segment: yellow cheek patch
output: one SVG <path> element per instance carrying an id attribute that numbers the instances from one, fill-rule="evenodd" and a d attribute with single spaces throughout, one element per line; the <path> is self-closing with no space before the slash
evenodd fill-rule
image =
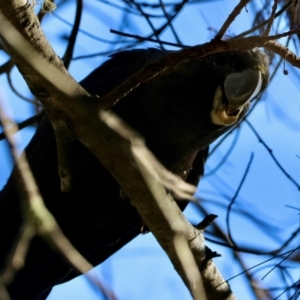
<path id="1" fill-rule="evenodd" d="M 212 122 L 217 125 L 225 126 L 229 126 L 233 124 L 238 120 L 240 113 L 243 110 L 241 109 L 240 109 L 236 116 L 231 116 L 227 115 L 226 111 L 226 107 L 224 106 L 225 107 L 213 110 L 212 109 L 211 116 Z"/>
<path id="2" fill-rule="evenodd" d="M 211 111 L 211 118 L 212 122 L 216 125 L 225 126 L 229 126 L 235 123 L 239 118 L 239 116 L 242 110 L 242 108 L 240 108 L 236 114 L 237 115 L 228 115 L 227 112 L 227 108 L 225 104 L 223 102 L 223 93 L 221 87 L 218 87 L 215 93 L 213 105 L 213 107 Z"/>

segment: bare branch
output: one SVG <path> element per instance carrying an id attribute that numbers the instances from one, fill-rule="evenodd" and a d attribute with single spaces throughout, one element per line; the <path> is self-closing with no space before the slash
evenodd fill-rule
<path id="1" fill-rule="evenodd" d="M 160 6 L 168 23 L 169 28 L 170 28 L 175 39 L 179 45 L 182 44 L 178 36 L 178 35 L 175 30 L 171 20 L 170 15 L 168 15 L 167 10 L 166 12 L 165 6 L 162 0 L 159 0 Z"/>
<path id="2" fill-rule="evenodd" d="M 193 299 L 198 300 L 207 300 L 203 283 L 201 275 L 197 267 L 197 265 L 192 253 L 186 240 L 184 235 L 177 233 L 174 238 L 174 247 L 179 259 L 186 277 L 188 280 L 191 292 L 193 296 Z"/>
<path id="3" fill-rule="evenodd" d="M 2 280 L 5 285 L 9 285 L 13 281 L 16 274 L 24 265 L 25 259 L 32 239 L 36 233 L 36 231 L 33 225 L 30 221 L 26 221 L 21 227 L 19 235 L 16 239 L 16 243 L 7 259 L 6 266 L 2 272 L 1 276 L 0 276 Z"/>
<path id="4" fill-rule="evenodd" d="M 7 80 L 9 85 L 11 89 L 18 97 L 27 102 L 38 105 L 38 102 L 36 100 L 32 99 L 29 98 L 23 95 L 19 92 L 18 91 L 14 86 L 12 82 L 11 75 L 11 71 L 10 71 L 8 72 L 7 73 Z"/>
<path id="5" fill-rule="evenodd" d="M 21 130 L 27 127 L 36 123 L 41 119 L 41 115 L 36 115 L 34 116 L 29 118 L 17 124 L 18 130 Z M 5 133 L 3 132 L 1 133 L 0 134 L 0 141 L 4 139 L 5 139 Z"/>
<path id="6" fill-rule="evenodd" d="M 243 176 L 237 189 L 228 206 L 226 216 L 226 222 L 228 230 L 228 239 L 232 245 L 234 245 L 236 248 L 236 244 L 232 236 L 230 228 L 230 214 L 231 208 L 235 201 L 247 177 L 248 173 L 250 169 L 251 163 L 252 165 L 254 155 L 252 153 Z"/>
<path id="7" fill-rule="evenodd" d="M 158 43 L 158 41 L 152 38 L 146 37 L 144 37 L 137 35 L 126 33 L 112 29 L 110 29 L 110 32 L 118 35 L 127 37 L 136 39 L 142 41 L 147 41 L 151 42 Z M 189 46 L 176 43 L 169 42 L 160 40 L 159 42 L 160 44 L 172 46 L 182 48 L 187 48 L 191 46 Z"/>
<path id="8" fill-rule="evenodd" d="M 0 299 L 3 300 L 11 300 L 11 299 L 7 291 L 5 286 L 2 282 L 1 277 L 0 278 Z"/>
<path id="9" fill-rule="evenodd" d="M 279 162 L 273 153 L 272 149 L 270 148 L 269 147 L 263 140 L 253 126 L 248 120 L 244 120 L 258 139 L 259 141 L 265 148 L 268 152 L 275 163 L 285 176 L 296 186 L 299 191 L 300 189 L 300 184 L 289 174 Z"/>
<path id="10" fill-rule="evenodd" d="M 265 43 L 264 47 L 270 50 L 279 55 L 293 66 L 300 68 L 300 57 L 298 56 L 286 47 L 279 43 L 275 41 L 270 41 Z"/>
<path id="11" fill-rule="evenodd" d="M 30 221 L 34 226 L 38 233 L 45 238 L 50 240 L 53 245 L 60 251 L 70 264 L 80 272 L 85 273 L 92 269 L 93 267 L 72 245 L 69 241 L 63 234 L 51 213 L 48 210 L 45 206 L 39 192 L 24 153 L 19 154 L 17 150 L 13 136 L 18 130 L 16 124 L 6 116 L 6 115 L 1 104 L 0 107 L 0 117 L 11 153 L 16 164 L 15 169 L 20 183 L 19 188 L 22 195 L 26 201 L 25 206 L 26 217 L 30 217 Z M 87 275 L 91 281 L 97 285 L 107 298 L 112 299 L 116 299 L 113 293 L 107 290 L 98 280 L 91 276 Z M 26 231 L 21 235 L 24 240 L 28 246 L 28 244 L 34 233 L 30 227 L 30 232 Z M 24 249 L 24 245 L 22 245 L 22 255 L 21 259 L 22 261 L 27 250 L 27 245 Z M 13 259 L 17 256 L 13 255 Z M 4 275 L 11 275 L 7 273 Z M 18 251 L 21 248 L 17 248 Z"/>
<path id="12" fill-rule="evenodd" d="M 246 5 L 249 1 L 250 0 L 240 0 L 240 1 L 230 14 L 219 31 L 216 35 L 214 39 L 215 40 L 221 40 L 221 39 L 229 27 L 230 25 L 241 11 Z"/>
<path id="13" fill-rule="evenodd" d="M 203 290 L 197 286 L 202 285 L 200 277 L 194 277 L 195 282 L 191 281 L 190 273 L 186 271 L 187 266 L 184 262 L 184 258 L 180 256 L 176 249 L 177 242 L 174 243 L 174 238 L 176 238 L 176 234 L 184 235 L 185 241 L 189 241 L 189 246 L 192 252 L 202 279 L 205 286 L 205 290 L 208 300 L 223 299 L 235 299 L 228 286 L 217 271 L 210 258 L 205 257 L 205 249 L 203 241 L 203 233 L 191 225 L 185 218 L 170 194 L 167 194 L 164 188 L 153 174 L 148 168 L 147 158 L 140 154 L 136 155 L 139 150 L 134 144 L 139 144 L 137 138 L 131 138 L 136 134 L 128 128 L 124 128 L 124 124 L 113 114 L 101 111 L 101 119 L 119 135 L 115 137 L 119 140 L 119 152 L 124 148 L 129 150 L 131 158 L 139 168 L 134 169 L 141 175 L 133 174 L 130 169 L 130 177 L 135 183 L 135 190 L 139 193 L 128 193 L 126 190 L 127 186 L 122 185 L 125 191 L 130 197 L 132 203 L 137 209 L 140 215 L 147 226 L 153 233 L 160 244 L 167 253 L 177 271 L 189 289 L 193 296 L 201 297 Z M 193 264 L 192 260 L 188 259 L 188 265 Z M 195 283 L 197 287 L 194 289 Z M 173 218 L 176 214 L 176 219 Z"/>
<path id="14" fill-rule="evenodd" d="M 83 6 L 82 0 L 77 0 L 76 13 L 74 24 L 74 25 L 72 29 L 71 36 L 70 34 L 68 45 L 64 55 L 62 59 L 66 68 L 67 69 L 68 69 L 73 56 L 73 53 L 75 45 L 76 39 L 79 29 L 81 18 Z"/>
<path id="15" fill-rule="evenodd" d="M 135 131 L 131 128 L 123 121 L 111 112 L 103 111 L 100 112 L 100 117 L 103 122 L 110 128 L 116 132 L 124 139 L 129 142 L 129 145 L 127 146 L 134 155 L 136 160 L 139 160 L 150 175 L 154 178 L 167 189 L 173 193 L 176 198 L 194 200 L 193 196 L 196 190 L 196 187 L 186 182 L 176 175 L 167 170 L 155 157 L 151 152 L 146 146 L 141 136 Z"/>
<path id="16" fill-rule="evenodd" d="M 267 20 L 263 22 L 246 31 L 241 33 L 241 34 L 236 35 L 235 38 L 241 38 L 246 36 L 261 28 L 267 24 L 269 20 Z M 275 19 L 283 14 L 284 11 L 288 10 L 290 6 L 294 4 L 294 0 L 289 0 L 286 4 L 282 6 L 280 10 L 275 14 L 274 19 Z"/>
<path id="17" fill-rule="evenodd" d="M 271 14 L 266 27 L 264 34 L 264 36 L 268 36 L 270 32 L 271 27 L 273 23 L 275 17 L 278 1 L 279 0 L 274 0 L 274 4 L 273 5 Z"/>

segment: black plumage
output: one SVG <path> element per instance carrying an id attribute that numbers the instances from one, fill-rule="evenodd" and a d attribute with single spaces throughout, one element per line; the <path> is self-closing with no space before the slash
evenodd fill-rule
<path id="1" fill-rule="evenodd" d="M 187 181 L 196 184 L 203 173 L 209 144 L 241 120 L 248 108 L 250 99 L 258 95 L 265 89 L 268 82 L 268 63 L 264 54 L 258 49 L 246 52 L 230 52 L 217 54 L 198 60 L 187 61 L 169 68 L 130 93 L 111 109 L 144 136 L 147 145 L 164 165 L 178 174 L 182 172 L 187 174 Z M 77 249 L 93 264 L 99 264 L 140 233 L 143 224 L 141 219 L 127 197 L 120 197 L 120 187 L 110 174 L 94 156 L 78 141 L 71 142 L 70 153 L 74 183 L 74 189 L 68 193 L 61 193 L 58 172 L 55 138 L 49 121 L 44 119 L 25 151 L 41 193 L 47 206 L 54 215 L 63 231 Z M 35 237 L 30 247 L 25 266 L 17 275 L 16 280 L 7 288 L 12 299 L 45 299 L 51 290 L 52 286 L 70 279 L 77 275 L 42 239 Z M 154 49 L 125 51 L 117 53 L 82 81 L 81 85 L 91 94 L 104 95 L 148 63 L 155 61 L 171 52 Z M 0 194 L 0 270 L 4 266 L 6 258 L 22 222 L 21 203 L 13 175 Z M 179 202 L 182 209 L 186 206 L 186 202 Z"/>

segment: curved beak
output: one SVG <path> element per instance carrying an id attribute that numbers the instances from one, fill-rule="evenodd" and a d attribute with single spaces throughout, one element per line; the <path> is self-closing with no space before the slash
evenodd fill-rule
<path id="1" fill-rule="evenodd" d="M 239 111 L 242 106 L 250 100 L 257 96 L 260 91 L 262 87 L 262 76 L 259 70 L 252 69 L 248 69 L 244 71 L 239 73 L 233 73 L 227 76 L 224 85 L 224 91 L 228 102 L 227 105 L 227 114 L 232 115 Z"/>

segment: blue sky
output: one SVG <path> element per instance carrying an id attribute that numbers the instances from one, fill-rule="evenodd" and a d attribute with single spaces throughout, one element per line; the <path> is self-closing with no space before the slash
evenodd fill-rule
<path id="1" fill-rule="evenodd" d="M 298 212 L 284 206 L 289 205 L 299 208 L 299 191 L 276 166 L 267 151 L 252 132 L 247 124 L 243 124 L 240 129 L 238 141 L 225 164 L 212 176 L 203 177 L 197 195 L 206 209 L 211 213 L 220 215 L 216 222 L 226 231 L 225 221 L 228 202 L 233 196 L 253 152 L 254 157 L 249 174 L 236 201 L 231 219 L 232 233 L 239 245 L 250 245 L 270 250 L 279 246 L 281 241 L 289 236 L 299 225 L 300 220 Z M 166 255 L 160 248 L 152 235 L 148 234 L 137 238 L 101 265 L 94 270 L 113 289 L 120 299 L 191 299 L 190 295 L 174 270 Z M 249 119 L 278 160 L 291 176 L 300 183 L 299 169 L 300 165 L 300 132 L 299 112 L 300 108 L 298 82 L 299 71 L 286 64 L 289 75 L 284 76 L 281 68 Z M 218 29 L 238 1 L 228 0 L 224 1 L 205 2 L 200 5 L 190 5 L 176 20 L 174 25 L 183 43 L 187 45 L 194 45 L 209 41 L 213 36 L 208 27 Z M 86 3 L 81 28 L 91 33 L 110 40 L 118 40 L 117 36 L 109 33 L 109 29 L 120 29 L 120 21 L 123 17 L 118 10 L 97 1 Z M 99 299 L 99 293 L 82 277 L 55 288 L 48 298 L 50 300 L 64 300 Z M 17 122 L 35 114 L 32 106 L 16 97 L 11 91 L 4 76 L 0 80 L 1 96 L 11 107 L 12 114 Z M 57 37 L 57 32 L 68 34 L 71 28 L 50 14 L 45 18 L 43 25 L 46 34 L 57 53 L 63 55 L 66 44 L 62 39 Z M 214 260 L 226 280 L 242 271 L 238 264 L 233 263 L 233 255 L 227 249 L 208 242 L 208 246 L 223 256 Z M 260 7 L 264 1 L 255 0 L 248 5 L 248 14 L 244 9 L 229 30 L 229 34 L 235 34 L 252 27 L 254 7 Z M 80 33 L 74 56 L 111 50 L 111 46 L 94 40 Z M 107 58 L 97 57 L 92 59 L 73 61 L 70 67 L 70 73 L 79 81 Z M 244 277 L 240 276 L 229 282 L 238 299 L 250 300 L 254 298 Z M 208 173 L 218 164 L 232 144 L 236 134 L 232 134 L 208 161 L 206 169 Z M 0 186 L 4 186 L 12 165 L 6 155 L 6 144 L 0 141 Z M 145 21 L 135 17 L 131 27 L 124 30 L 134 34 L 145 35 L 151 31 Z M 66 5 L 55 13 L 71 22 L 74 17 L 74 3 L 66 1 Z M 30 97 L 27 87 L 15 68 L 12 77 L 15 85 L 22 94 Z M 242 255 L 248 268 L 262 261 L 267 257 L 248 255 Z M 189 220 L 197 224 L 202 216 L 190 206 L 185 213 Z M 274 232 L 254 225 L 253 217 L 258 217 L 263 221 L 272 225 Z M 22 147 L 25 146 L 33 133 L 32 129 L 28 128 L 21 131 Z M 267 286 L 271 283 L 277 286 L 281 283 L 273 272 L 261 284 Z M 167 30 L 162 36 L 163 40 L 174 41 L 171 31 Z M 270 269 L 267 268 L 256 275 L 259 280 Z M 248 218 L 240 211 L 245 209 L 254 215 Z M 0 63 L 7 61 L 7 55 L 0 54 Z M 96 7 L 102 12 L 96 17 L 92 13 Z M 155 43 L 147 43 L 144 47 L 155 47 Z M 285 31 L 285 23 L 279 24 Z M 290 248 L 298 244 L 294 243 Z M 293 274 L 297 276 L 297 270 Z"/>

